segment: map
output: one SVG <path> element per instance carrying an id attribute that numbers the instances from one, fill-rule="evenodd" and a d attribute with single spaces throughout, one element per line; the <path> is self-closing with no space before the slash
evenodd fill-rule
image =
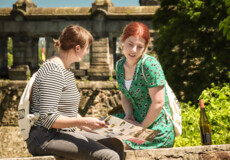
<path id="1" fill-rule="evenodd" d="M 159 132 L 159 131 L 149 129 L 140 127 L 141 126 L 136 126 L 124 120 L 114 116 L 111 115 L 107 117 L 103 120 L 109 124 L 108 128 L 104 128 L 96 129 L 93 131 L 99 134 L 104 135 L 107 137 L 118 137 L 122 139 L 131 141 L 137 143 L 141 144 L 147 141 L 153 141 L 153 140 Z"/>

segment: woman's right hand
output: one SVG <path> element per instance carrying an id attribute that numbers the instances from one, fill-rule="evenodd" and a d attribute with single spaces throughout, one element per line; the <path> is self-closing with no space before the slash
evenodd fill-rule
<path id="1" fill-rule="evenodd" d="M 107 128 L 108 128 L 108 123 L 107 123 L 104 121 L 102 121 L 96 118 L 90 117 L 84 117 L 85 125 L 83 125 L 91 129 Z"/>

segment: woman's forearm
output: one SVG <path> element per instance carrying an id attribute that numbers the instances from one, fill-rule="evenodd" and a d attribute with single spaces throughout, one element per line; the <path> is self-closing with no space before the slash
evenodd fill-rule
<path id="1" fill-rule="evenodd" d="M 52 126 L 52 128 L 64 128 L 79 127 L 77 128 L 87 127 L 91 129 L 103 128 L 108 126 L 108 124 L 104 121 L 102 121 L 96 118 L 90 117 L 80 117 L 80 116 L 76 118 L 74 117 L 59 116 L 55 121 Z"/>
<path id="2" fill-rule="evenodd" d="M 164 86 L 158 86 L 160 87 L 151 88 L 150 87 L 149 92 L 151 99 L 152 103 L 151 104 L 147 114 L 144 120 L 142 121 L 141 126 L 146 128 L 148 127 L 156 120 L 160 113 L 164 105 L 165 101 L 165 90 Z"/>
<path id="3" fill-rule="evenodd" d="M 147 128 L 156 120 L 160 113 L 163 107 L 164 103 L 160 102 L 158 103 L 152 103 L 144 120 L 142 121 L 141 126 L 145 128 Z"/>
<path id="4" fill-rule="evenodd" d="M 132 106 L 131 101 L 122 94 L 121 95 L 121 99 L 122 107 L 124 111 L 126 116 L 132 116 L 133 114 L 133 110 Z"/>
<path id="5" fill-rule="evenodd" d="M 54 123 L 53 122 L 52 128 L 59 128 L 57 129 L 64 128 L 79 127 L 87 124 L 86 120 L 85 119 L 81 117 L 77 118 L 73 117 L 59 116 Z"/>

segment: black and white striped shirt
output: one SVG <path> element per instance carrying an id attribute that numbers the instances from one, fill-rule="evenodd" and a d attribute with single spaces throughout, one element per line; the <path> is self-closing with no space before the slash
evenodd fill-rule
<path id="1" fill-rule="evenodd" d="M 71 117 L 77 117 L 79 103 L 80 101 L 80 94 L 76 86 L 74 75 L 70 70 L 65 69 L 58 63 L 53 61 L 47 60 L 40 68 L 37 73 L 37 75 L 34 84 L 32 98 L 33 102 L 31 104 L 30 109 L 31 113 L 37 112 L 41 113 L 40 114 L 39 120 L 33 125 L 38 126 L 43 126 L 49 130 L 57 118 L 61 115 Z M 72 132 L 76 128 L 71 128 Z"/>

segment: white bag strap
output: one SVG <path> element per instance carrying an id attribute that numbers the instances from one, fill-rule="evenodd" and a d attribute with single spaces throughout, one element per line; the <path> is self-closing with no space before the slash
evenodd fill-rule
<path id="1" fill-rule="evenodd" d="M 167 118 L 169 118 L 172 122 L 173 120 L 173 119 L 171 115 L 169 114 L 165 108 L 164 106 L 163 108 L 167 116 Z M 165 86 L 167 91 L 167 93 L 172 92 L 172 90 L 169 86 L 166 80 Z M 168 101 L 169 101 L 169 100 L 168 99 Z"/>
<path id="2" fill-rule="evenodd" d="M 144 67 L 143 67 L 146 59 L 149 57 L 145 56 L 142 61 L 142 73 L 144 78 L 147 84 L 147 80 L 144 73 Z"/>
<path id="3" fill-rule="evenodd" d="M 116 73 L 118 69 L 118 66 L 119 62 L 123 59 L 120 59 L 120 60 L 116 62 L 116 68 L 115 66 L 116 69 Z"/>
<path id="4" fill-rule="evenodd" d="M 22 104 L 25 100 L 29 100 L 32 89 L 33 84 L 37 74 L 37 72 L 35 72 L 30 79 L 25 88 L 21 97 L 19 105 L 20 104 Z"/>

